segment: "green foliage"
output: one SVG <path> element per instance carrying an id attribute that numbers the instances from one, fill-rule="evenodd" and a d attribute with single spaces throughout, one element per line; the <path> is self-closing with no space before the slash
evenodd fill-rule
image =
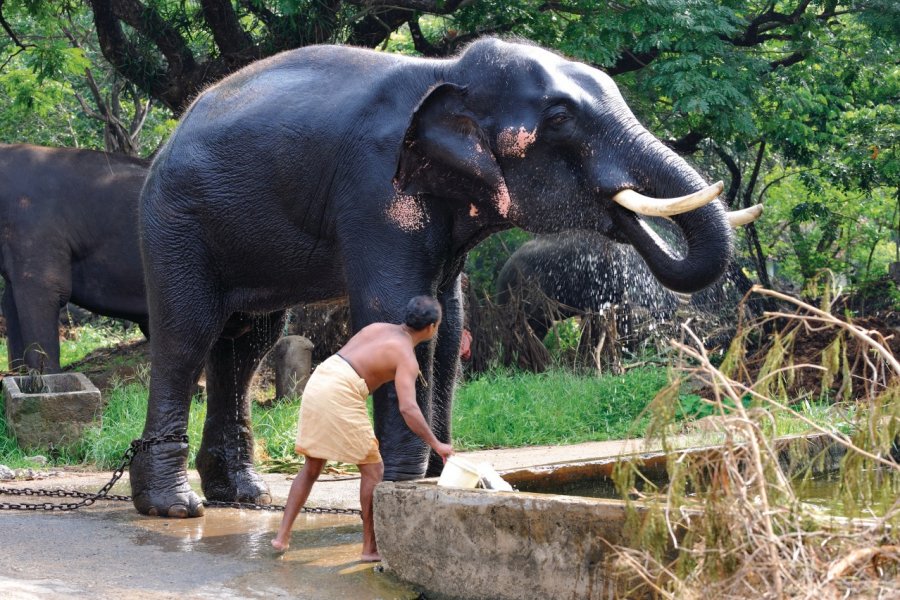
<path id="1" fill-rule="evenodd" d="M 469 284 L 478 297 L 493 296 L 495 283 L 502 267 L 515 250 L 531 238 L 531 234 L 519 229 L 513 229 L 493 235 L 469 252 L 464 270 L 469 278 Z"/>
<path id="2" fill-rule="evenodd" d="M 0 142 L 10 143 L 23 142 L 41 145 L 104 149 L 104 124 L 86 114 L 78 100 L 78 95 L 95 111 L 99 112 L 86 79 L 86 70 L 90 69 L 104 98 L 108 102 L 115 86 L 121 85 L 121 80 L 100 53 L 93 27 L 92 15 L 86 7 L 70 3 L 57 3 L 38 1 L 15 1 L 3 3 L 3 15 L 10 24 L 22 46 L 16 44 L 6 36 L 0 37 L 0 104 Z M 144 128 L 142 154 L 147 155 L 168 136 L 175 124 L 164 110 L 151 111 Z M 126 90 L 120 118 L 126 121 L 134 116 L 133 91 Z"/>
<path id="3" fill-rule="evenodd" d="M 689 394 L 679 397 L 675 412 L 675 417 L 680 420 L 689 419 L 695 420 L 718 414 L 718 408 L 713 404 L 694 394 Z M 726 415 L 733 413 L 737 405 L 729 398 L 725 398 L 722 403 L 722 406 Z M 749 395 L 746 395 L 741 398 L 741 402 L 744 408 L 750 408 L 752 401 Z"/>
<path id="4" fill-rule="evenodd" d="M 576 350 L 580 342 L 582 331 L 581 326 L 577 319 L 573 317 L 555 323 L 548 332 L 543 341 L 544 345 L 550 352 L 552 356 L 557 357 L 565 353 Z"/>
<path id="5" fill-rule="evenodd" d="M 863 287 L 886 275 L 888 266 L 896 254 L 895 222 L 897 218 L 895 192 L 886 187 L 876 187 L 867 192 L 857 189 L 849 191 L 811 173 L 795 169 L 788 170 L 774 169 L 765 181 L 771 184 L 766 199 L 766 215 L 758 228 L 776 275 L 803 287 L 824 269 L 841 274 L 847 284 Z"/>

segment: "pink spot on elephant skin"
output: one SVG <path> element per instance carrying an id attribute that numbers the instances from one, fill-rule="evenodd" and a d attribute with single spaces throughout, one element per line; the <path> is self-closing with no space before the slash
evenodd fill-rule
<path id="1" fill-rule="evenodd" d="M 425 225 L 428 220 L 423 208 L 416 197 L 409 195 L 401 194 L 397 194 L 392 202 L 386 210 L 388 219 L 404 231 L 410 232 L 421 230 Z"/>
<path id="2" fill-rule="evenodd" d="M 507 187 L 505 182 L 501 182 L 494 194 L 494 200 L 495 200 L 498 212 L 501 216 L 505 218 L 508 216 L 512 201 Z"/>
<path id="3" fill-rule="evenodd" d="M 478 209 L 474 204 L 470 204 L 469 211 L 469 216 L 473 218 L 477 217 L 479 213 Z"/>
<path id="4" fill-rule="evenodd" d="M 523 158 L 527 150 L 536 140 L 536 129 L 529 133 L 523 126 L 518 129 L 508 128 L 501 131 L 498 136 L 498 148 L 501 155 L 505 156 L 518 157 Z"/>

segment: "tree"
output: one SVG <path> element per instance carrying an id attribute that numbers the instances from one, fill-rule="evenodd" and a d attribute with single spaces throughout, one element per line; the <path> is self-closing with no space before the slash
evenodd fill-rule
<path id="1" fill-rule="evenodd" d="M 7 142 L 25 141 L 45 145 L 102 148 L 108 151 L 137 155 L 151 151 L 170 131 L 173 123 L 166 113 L 151 114 L 151 101 L 133 85 L 115 72 L 98 51 L 90 13 L 64 3 L 33 11 L 23 4 L 7 6 L 0 0 L 0 9 L 4 9 L 0 23 L 9 36 L 0 41 L 0 87 L 6 92 L 0 99 L 0 140 Z M 142 131 L 145 145 L 140 145 Z M 148 122 L 150 131 L 143 131 Z"/>
<path id="2" fill-rule="evenodd" d="M 898 47 L 900 7 L 894 0 L 782 0 L 521 0 L 197 0 L 91 0 L 85 3 L 38 0 L 0 0 L 0 23 L 9 38 L 0 79 L 10 78 L 8 89 L 26 104 L 35 100 L 52 111 L 53 99 L 66 93 L 34 82 L 34 78 L 60 83 L 62 74 L 84 71 L 77 61 L 88 58 L 97 73 L 99 54 L 119 79 L 107 78 L 104 97 L 114 106 L 112 91 L 127 82 L 121 93 L 145 95 L 177 117 L 204 87 L 252 61 L 283 50 L 316 43 L 333 42 L 439 57 L 449 55 L 480 35 L 497 34 L 525 37 L 606 70 L 613 76 L 639 118 L 660 137 L 712 176 L 728 179 L 728 203 L 743 206 L 766 198 L 771 214 L 793 215 L 801 229 L 746 227 L 744 253 L 756 263 L 760 279 L 765 283 L 767 254 L 784 242 L 808 238 L 810 226 L 822 249 L 860 243 L 844 225 L 854 212 L 841 209 L 841 202 L 863 202 L 878 214 L 876 230 L 885 232 L 885 198 L 894 206 L 900 201 L 897 151 Z M 78 23 L 90 22 L 90 40 L 73 49 L 71 41 L 37 31 L 68 19 Z M 869 266 L 855 273 L 878 273 L 882 252 L 869 243 Z M 800 250 L 804 266 L 793 271 L 799 277 L 822 261 Z M 810 209 L 810 198 L 823 190 L 829 197 Z M 14 78 L 9 66 L 26 63 L 32 74 L 16 69 Z M 81 83 L 81 98 L 99 98 Z M 130 119 L 139 113 L 120 101 Z M 796 177 L 803 185 L 786 185 Z"/>

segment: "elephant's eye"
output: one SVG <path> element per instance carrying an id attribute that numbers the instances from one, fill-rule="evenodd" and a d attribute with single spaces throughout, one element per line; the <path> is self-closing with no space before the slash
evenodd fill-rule
<path id="1" fill-rule="evenodd" d="M 547 124 L 554 127 L 560 127 L 562 126 L 571 120 L 571 116 L 569 113 L 562 111 L 558 111 L 548 116 L 546 120 Z"/>

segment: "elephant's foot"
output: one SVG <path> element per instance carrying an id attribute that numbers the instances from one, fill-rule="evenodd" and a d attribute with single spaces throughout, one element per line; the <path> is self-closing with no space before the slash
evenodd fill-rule
<path id="1" fill-rule="evenodd" d="M 266 505 L 271 504 L 272 498 L 268 486 L 259 474 L 255 471 L 250 463 L 238 463 L 230 462 L 216 453 L 202 449 L 197 454 L 196 463 L 197 469 L 200 475 L 202 488 L 207 499 L 213 501 L 250 503 Z"/>
<path id="2" fill-rule="evenodd" d="M 198 517 L 204 515 L 204 507 L 198 495 L 191 490 L 185 468 L 188 451 L 188 444 L 180 442 L 169 442 L 154 445 L 142 450 L 135 455 L 130 467 L 130 477 L 133 503 L 136 509 L 142 514 L 153 516 L 176 518 Z"/>

